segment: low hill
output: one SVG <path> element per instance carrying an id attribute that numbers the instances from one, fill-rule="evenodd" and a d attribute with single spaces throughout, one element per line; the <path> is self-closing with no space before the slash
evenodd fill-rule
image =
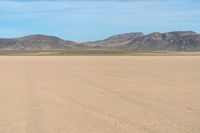
<path id="1" fill-rule="evenodd" d="M 66 49 L 75 47 L 77 44 L 75 42 L 71 41 L 66 41 L 54 36 L 38 35 L 29 35 L 31 36 L 19 37 L 21 38 L 7 39 L 0 39 L 0 47 L 1 49 L 16 50 L 43 50 L 60 49 Z"/>
<path id="2" fill-rule="evenodd" d="M 144 34 L 140 32 L 137 32 L 133 33 L 128 33 L 116 35 L 114 35 L 104 40 L 100 40 L 92 42 L 87 42 L 86 45 L 100 47 L 108 48 L 112 47 L 116 47 L 125 45 L 132 41 L 134 39 L 139 38 L 144 36 Z"/>

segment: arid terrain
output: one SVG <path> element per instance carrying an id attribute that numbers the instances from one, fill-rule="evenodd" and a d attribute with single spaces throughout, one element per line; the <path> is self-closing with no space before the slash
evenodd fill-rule
<path id="1" fill-rule="evenodd" d="M 200 133 L 200 56 L 67 56 L 63 57 L 53 56 L 46 56 L 40 57 L 32 56 L 20 57 L 14 56 L 6 57 L 0 57 L 0 133 Z"/>

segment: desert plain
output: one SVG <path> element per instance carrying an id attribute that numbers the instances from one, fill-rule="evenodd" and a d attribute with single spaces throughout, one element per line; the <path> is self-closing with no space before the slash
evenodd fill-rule
<path id="1" fill-rule="evenodd" d="M 62 56 L 12 56 L 6 57 L 0 57 L 0 133 L 200 133 L 200 56 Z"/>

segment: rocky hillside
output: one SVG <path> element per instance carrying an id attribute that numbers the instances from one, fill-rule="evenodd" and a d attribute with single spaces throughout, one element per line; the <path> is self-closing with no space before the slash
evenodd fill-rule
<path id="1" fill-rule="evenodd" d="M 32 35 L 18 38 L 10 39 L 0 39 L 0 49 L 15 50 L 53 50 L 76 49 L 110 49 L 114 50 L 133 51 L 200 51 L 200 36 L 199 34 L 192 31 L 177 31 L 179 32 L 175 32 L 161 33 L 157 32 L 146 35 L 143 35 L 145 34 L 139 32 L 135 33 L 129 33 L 117 35 L 112 36 L 104 40 L 101 40 L 92 42 L 78 43 L 71 41 L 66 41 L 54 36 L 38 35 Z"/>
<path id="2" fill-rule="evenodd" d="M 105 48 L 122 50 L 127 51 L 200 51 L 200 36 L 198 33 L 191 31 L 178 31 L 176 32 L 161 33 L 157 32 L 146 35 L 142 33 L 129 33 L 118 35 L 112 36 L 104 40 L 97 41 L 95 42 L 90 42 L 86 44 L 97 48 Z"/>
<path id="3" fill-rule="evenodd" d="M 125 45 L 132 41 L 134 39 L 139 38 L 144 36 L 144 34 L 140 32 L 137 32 L 133 33 L 128 33 L 116 35 L 114 35 L 104 40 L 100 40 L 92 42 L 87 42 L 86 45 L 100 47 L 108 48 L 112 47 L 116 47 Z"/>
<path id="4" fill-rule="evenodd" d="M 134 39 L 123 47 L 124 49 L 134 51 L 200 51 L 200 35 L 197 33 L 190 31 L 186 31 L 188 32 L 176 32 L 160 33 L 158 32 L 154 33 L 138 38 Z"/>
<path id="5" fill-rule="evenodd" d="M 63 49 L 72 48 L 76 46 L 77 44 L 75 42 L 71 41 L 65 41 L 59 38 L 54 36 L 38 35 L 29 35 L 31 36 L 27 36 L 13 39 L 0 39 L 0 48 L 2 49 L 19 50 L 46 50 L 59 49 Z"/>

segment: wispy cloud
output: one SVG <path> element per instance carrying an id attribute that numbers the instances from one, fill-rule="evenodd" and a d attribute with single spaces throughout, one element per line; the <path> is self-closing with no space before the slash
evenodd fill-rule
<path id="1" fill-rule="evenodd" d="M 186 1 L 178 0 L 177 1 L 171 0 L 166 1 L 158 0 L 89 0 L 22 0 L 4 0 L 0 2 L 0 29 L 10 29 L 19 33 L 8 32 L 10 33 L 0 31 L 1 36 L 5 37 L 9 36 L 23 35 L 28 33 L 33 34 L 33 33 L 54 34 L 66 39 L 83 40 L 91 40 L 100 39 L 112 34 L 127 32 L 142 31 L 147 33 L 155 31 L 184 30 L 193 30 L 200 31 L 200 26 L 198 22 L 200 22 L 200 3 L 195 0 L 184 0 Z"/>

